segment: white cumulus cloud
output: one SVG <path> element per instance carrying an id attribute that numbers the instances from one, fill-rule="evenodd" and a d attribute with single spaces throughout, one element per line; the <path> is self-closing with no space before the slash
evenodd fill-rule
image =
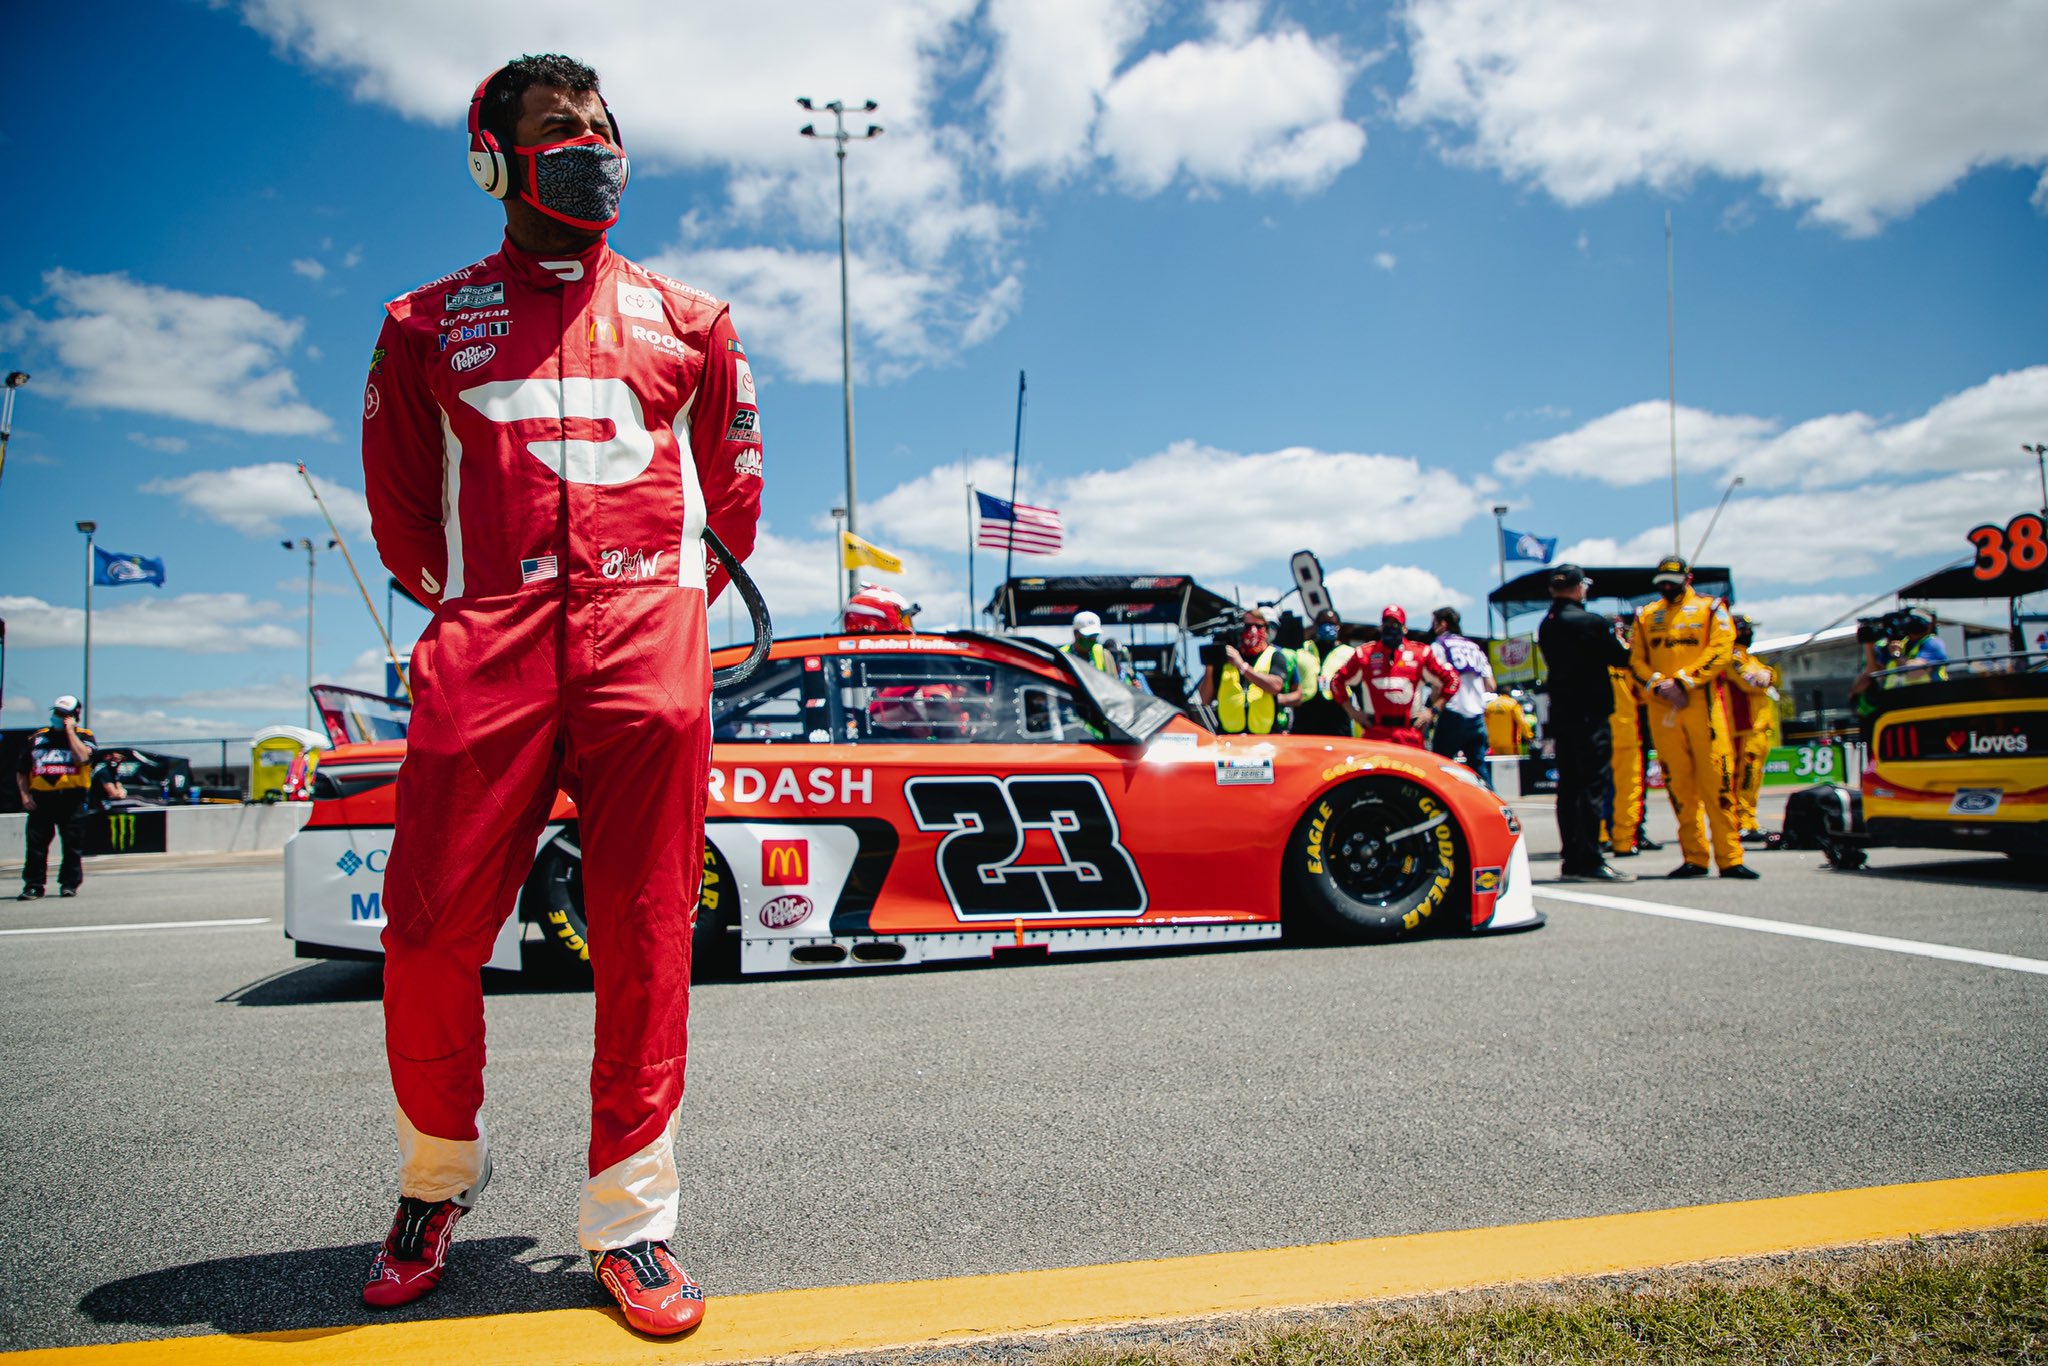
<path id="1" fill-rule="evenodd" d="M 273 537 L 283 532 L 285 519 L 319 518 L 319 511 L 295 465 L 285 462 L 268 463 L 205 471 L 149 481 L 141 491 L 177 498 L 187 509 L 251 536 Z M 366 534 L 369 528 L 367 505 L 362 492 L 316 475 L 313 479 L 337 525 L 347 534 Z"/>
<path id="2" fill-rule="evenodd" d="M 51 314 L 23 313 L 15 322 L 32 349 L 46 350 L 60 368 L 50 385 L 70 404 L 172 417 L 243 432 L 271 435 L 320 435 L 332 429 L 329 417 L 299 400 L 295 376 L 284 363 L 303 332 L 303 323 L 278 317 L 246 297 L 202 295 L 135 281 L 122 274 L 86 275 L 59 268 L 45 272 L 41 279 L 55 310 Z"/>
<path id="3" fill-rule="evenodd" d="M 1397 108 L 1402 119 L 1446 130 L 1454 155 L 1539 185 L 1566 204 L 1589 203 L 1632 184 L 1670 189 L 1701 173 L 1758 181 L 1773 200 L 1854 235 L 1867 233 L 1935 196 L 1977 167 L 2048 163 L 2048 86 L 2039 79 L 2040 54 L 2048 49 L 2048 8 L 2034 0 L 1726 0 L 1710 5 L 1644 4 L 1636 0 L 1408 0 L 1402 12 L 1413 77 Z"/>
<path id="4" fill-rule="evenodd" d="M 1391 603 L 1403 606 L 1412 627 L 1421 629 L 1437 607 L 1450 606 L 1463 610 L 1471 601 L 1470 596 L 1445 584 L 1434 572 L 1415 566 L 1385 564 L 1369 571 L 1345 566 L 1328 572 L 1324 580 L 1332 601 L 1346 621 L 1375 622 L 1383 608 Z"/>
<path id="5" fill-rule="evenodd" d="M 2048 430 L 2048 365 L 2004 373 L 1936 403 L 1921 415 L 1889 421 L 1859 412 L 1821 415 L 1787 426 L 1775 419 L 1736 414 L 1716 414 L 1681 406 L 1678 413 L 1678 455 L 1682 472 L 1740 474 L 1748 487 L 1833 486 L 1931 473 L 1997 470 L 2024 462 L 2018 447 L 2024 435 Z M 1494 462 L 1497 473 L 1518 480 L 1540 475 L 1593 479 L 1616 486 L 1638 486 L 1669 477 L 1669 434 L 1667 404 L 1648 400 L 1597 418 L 1572 431 L 1508 451 Z"/>
<path id="6" fill-rule="evenodd" d="M 287 624 L 292 612 L 278 604 L 256 600 L 238 592 L 134 597 L 107 603 L 104 595 L 95 604 L 93 619 L 94 646 L 143 646 L 173 649 L 192 654 L 240 653 L 252 649 L 297 646 L 304 638 Z M 0 595 L 0 614 L 9 624 L 9 643 L 19 648 L 54 646 L 78 647 L 83 641 L 83 607 L 56 606 L 35 597 Z"/>

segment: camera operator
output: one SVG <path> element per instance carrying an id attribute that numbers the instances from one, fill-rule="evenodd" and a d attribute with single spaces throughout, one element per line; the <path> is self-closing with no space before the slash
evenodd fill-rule
<path id="1" fill-rule="evenodd" d="M 1271 643 L 1269 626 L 1264 614 L 1255 608 L 1246 610 L 1236 637 L 1222 636 L 1202 650 L 1205 669 L 1198 691 L 1198 701 L 1205 707 L 1213 706 L 1219 732 L 1229 734 L 1267 734 L 1283 730 L 1286 718 L 1281 699 L 1299 689 L 1292 653 L 1279 650 Z"/>
<path id="2" fill-rule="evenodd" d="M 1891 688 L 1944 676 L 1941 667 L 1949 661 L 1945 645 L 1934 632 L 1936 623 L 1932 612 L 1919 606 L 1888 613 L 1882 617 L 1858 619 L 1857 638 L 1864 650 L 1865 665 L 1851 684 L 1850 694 L 1866 746 L 1869 742 L 1877 708 L 1871 694 L 1876 688 Z M 1899 669 L 1883 678 L 1878 676 Z"/>

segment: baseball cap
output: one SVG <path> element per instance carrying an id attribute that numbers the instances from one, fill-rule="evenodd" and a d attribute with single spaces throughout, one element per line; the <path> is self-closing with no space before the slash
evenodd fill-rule
<path id="1" fill-rule="evenodd" d="M 57 696 L 52 703 L 52 711 L 59 714 L 74 715 L 78 714 L 82 708 L 78 698 L 69 694 Z"/>
<path id="2" fill-rule="evenodd" d="M 1082 611 L 1075 616 L 1072 625 L 1078 635 L 1090 637 L 1099 635 L 1101 628 L 1101 617 L 1093 611 Z"/>
<path id="3" fill-rule="evenodd" d="M 1580 584 L 1592 582 L 1589 577 L 1579 565 L 1563 562 L 1552 569 L 1548 581 L 1551 588 L 1566 587 L 1574 587 Z"/>
<path id="4" fill-rule="evenodd" d="M 1658 563 L 1652 577 L 1653 584 L 1672 583 L 1684 583 L 1690 572 L 1689 564 L 1681 557 L 1674 555 L 1663 558 Z"/>
<path id="5" fill-rule="evenodd" d="M 1407 615 L 1404 608 L 1397 604 L 1389 604 L 1382 610 L 1381 620 L 1392 619 L 1404 627 L 1407 625 Z"/>

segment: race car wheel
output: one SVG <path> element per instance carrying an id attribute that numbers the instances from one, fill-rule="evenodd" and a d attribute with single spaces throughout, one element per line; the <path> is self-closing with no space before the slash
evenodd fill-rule
<path id="1" fill-rule="evenodd" d="M 1289 915 L 1305 929 L 1357 941 L 1384 941 L 1405 937 L 1450 918 L 1442 913 L 1454 900 L 1466 860 L 1461 829 L 1443 801 L 1415 782 L 1387 774 L 1352 781 L 1319 797 L 1295 831 L 1286 856 L 1292 894 Z"/>
<path id="2" fill-rule="evenodd" d="M 522 916 L 540 925 L 558 966 L 587 974 L 589 959 L 589 925 L 584 913 L 581 871 L 582 856 L 573 827 L 550 841 L 537 858 L 522 897 Z M 692 942 L 693 979 L 729 975 L 737 969 L 738 950 L 737 937 L 726 930 L 731 920 L 719 910 L 733 894 L 732 873 L 709 840 L 704 847 L 704 866 Z"/>

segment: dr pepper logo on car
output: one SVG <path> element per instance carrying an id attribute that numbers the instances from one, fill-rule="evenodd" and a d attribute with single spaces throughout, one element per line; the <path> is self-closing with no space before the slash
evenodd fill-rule
<path id="1" fill-rule="evenodd" d="M 761 845 L 761 885 L 766 886 L 800 886 L 809 883 L 808 839 L 764 839 Z"/>
<path id="2" fill-rule="evenodd" d="M 801 923 L 812 915 L 815 906 L 808 897 L 798 894 L 788 894 L 771 899 L 762 906 L 759 915 L 759 923 L 763 929 L 779 930 L 789 928 Z"/>

